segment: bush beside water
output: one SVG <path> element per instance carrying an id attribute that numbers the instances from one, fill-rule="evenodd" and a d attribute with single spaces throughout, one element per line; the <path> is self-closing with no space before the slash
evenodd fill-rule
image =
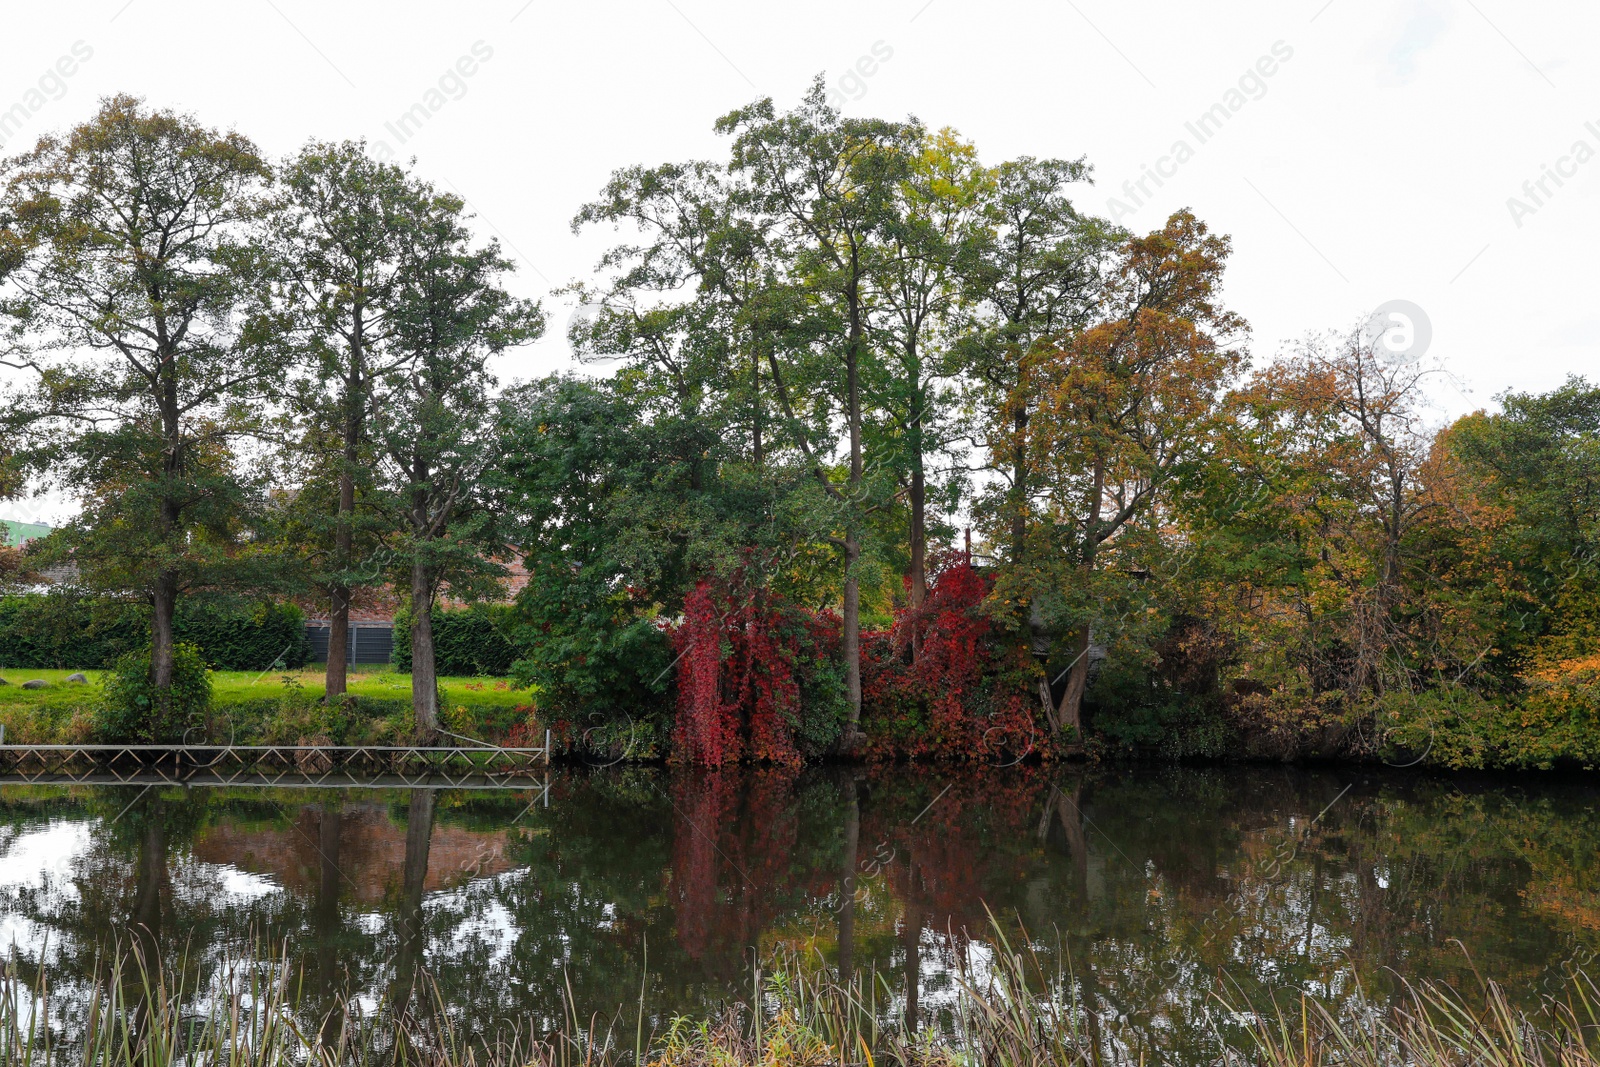
<path id="1" fill-rule="evenodd" d="M 151 684 L 151 654 L 148 649 L 122 655 L 103 682 L 103 695 L 95 716 L 94 735 L 100 741 L 110 743 L 181 743 L 193 732 L 205 726 L 211 698 L 211 677 L 197 646 L 181 642 L 174 647 L 172 685 L 160 689 Z"/>

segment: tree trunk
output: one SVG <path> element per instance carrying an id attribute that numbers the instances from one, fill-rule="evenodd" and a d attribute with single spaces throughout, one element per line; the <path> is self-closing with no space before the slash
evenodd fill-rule
<path id="1" fill-rule="evenodd" d="M 758 469 L 764 463 L 762 431 L 760 360 L 756 348 L 752 345 L 751 366 L 752 406 L 752 428 L 753 462 Z"/>
<path id="2" fill-rule="evenodd" d="M 859 724 L 862 703 L 859 603 L 860 592 L 856 566 L 861 553 L 857 530 L 858 495 L 863 473 L 861 409 L 859 373 L 859 358 L 862 335 L 858 287 L 858 254 L 852 249 L 851 265 L 852 279 L 847 288 L 850 322 L 847 355 L 847 416 L 850 450 L 849 486 L 851 490 L 847 504 L 846 567 L 843 596 L 843 641 L 846 672 L 848 719 L 846 730 L 846 751 L 854 751 L 859 747 L 861 739 Z"/>
<path id="3" fill-rule="evenodd" d="M 330 704 L 343 697 L 347 690 L 350 616 L 350 589 L 343 585 L 335 585 L 330 590 L 331 608 L 330 612 L 327 657 L 325 672 L 325 694 L 324 703 Z"/>
<path id="4" fill-rule="evenodd" d="M 1027 526 L 1027 478 L 1028 472 L 1026 442 L 1028 415 L 1025 405 L 1018 404 L 1014 414 L 1014 427 L 1015 437 L 1012 448 L 1012 470 L 1011 561 L 1014 566 L 1022 562 L 1025 550 Z"/>
<path id="5" fill-rule="evenodd" d="M 152 597 L 152 647 L 150 680 L 153 688 L 170 690 L 174 675 L 174 622 L 177 597 L 177 577 L 174 571 L 166 570 L 157 577 Z"/>
<path id="6" fill-rule="evenodd" d="M 913 399 L 914 408 L 909 427 L 912 466 L 909 489 L 910 521 L 910 568 L 908 598 L 911 611 L 914 615 L 925 603 L 927 592 L 926 554 L 927 546 L 926 521 L 926 477 L 923 455 L 922 421 L 925 407 L 919 383 Z M 921 626 L 913 626 L 911 637 L 913 663 L 921 655 Z M 920 380 L 920 368 L 913 348 L 909 356 L 913 374 Z"/>
<path id="7" fill-rule="evenodd" d="M 860 643 L 860 592 L 854 569 L 861 553 L 861 545 L 852 532 L 845 538 L 845 552 L 847 573 L 843 593 L 842 641 L 845 660 L 848 715 L 844 748 L 846 752 L 854 752 L 860 741 L 859 724 L 862 698 Z"/>
<path id="8" fill-rule="evenodd" d="M 411 613 L 412 688 L 415 719 L 422 741 L 430 740 L 440 728 L 438 685 L 435 661 L 435 648 L 431 614 L 433 598 L 432 580 L 427 568 L 421 561 L 414 561 L 412 566 Z"/>
<path id="9" fill-rule="evenodd" d="M 853 976 L 854 920 L 854 902 L 857 885 L 857 858 L 859 843 L 859 796 L 857 784 L 853 774 L 847 773 L 845 780 L 845 813 L 843 861 L 841 871 L 841 889 L 842 897 L 839 918 L 839 953 L 838 976 L 841 984 L 847 984 Z"/>
<path id="10" fill-rule="evenodd" d="M 355 488 L 355 471 L 360 458 L 360 441 L 364 410 L 361 317 L 357 308 L 354 332 L 351 339 L 351 366 L 345 381 L 344 416 L 342 429 L 342 466 L 339 482 L 339 501 L 335 532 L 335 564 L 341 573 L 347 573 L 353 564 Z M 351 592 L 347 583 L 341 580 L 330 591 L 331 606 L 329 643 L 325 679 L 325 702 L 331 703 L 347 692 L 349 612 Z"/>
<path id="11" fill-rule="evenodd" d="M 1404 481 L 1402 475 L 1395 474 L 1390 477 L 1392 487 L 1390 496 L 1388 520 L 1385 524 L 1385 552 L 1383 578 L 1385 593 L 1385 608 L 1390 608 L 1397 601 L 1402 578 L 1401 552 L 1404 524 Z"/>
<path id="12" fill-rule="evenodd" d="M 1059 733 L 1062 727 L 1057 718 L 1055 702 L 1052 697 L 1050 679 L 1047 672 L 1038 682 L 1039 695 L 1043 712 L 1052 731 Z"/>
<path id="13" fill-rule="evenodd" d="M 1073 654 L 1068 670 L 1068 683 L 1056 716 L 1056 727 L 1063 731 L 1070 728 L 1078 741 L 1082 739 L 1081 718 L 1081 703 L 1086 688 L 1089 665 L 1088 653 L 1092 640 L 1092 626 L 1086 622 L 1075 630 L 1069 651 Z M 1105 461 L 1098 458 L 1095 463 L 1089 513 L 1085 521 L 1083 540 L 1078 567 L 1084 588 L 1088 589 L 1092 581 L 1098 546 L 1105 535 L 1101 530 L 1104 499 Z"/>
<path id="14" fill-rule="evenodd" d="M 914 615 L 923 605 L 927 595 L 926 550 L 926 515 L 925 510 L 926 490 L 925 477 L 920 454 L 916 454 L 909 488 L 910 518 L 910 548 L 909 607 Z M 913 625 L 912 630 L 912 651 L 914 661 L 921 653 L 921 625 Z"/>
<path id="15" fill-rule="evenodd" d="M 152 598 L 152 634 L 150 680 L 154 689 L 170 691 L 174 674 L 174 623 L 178 589 L 177 569 L 169 566 L 161 571 L 155 580 Z M 165 441 L 164 472 L 170 484 L 181 479 L 185 462 L 176 386 L 168 367 L 164 365 L 161 402 L 162 427 Z M 163 495 L 160 506 L 161 533 L 165 547 L 172 548 L 174 539 L 181 539 L 182 506 L 169 495 Z"/>
<path id="16" fill-rule="evenodd" d="M 394 996 L 395 1015 L 405 1014 L 416 980 L 416 973 L 423 960 L 426 940 L 424 924 L 423 901 L 434 821 L 435 792 L 427 789 L 415 789 L 410 792 L 399 914 L 399 935 Z"/>
<path id="17" fill-rule="evenodd" d="M 1071 730 L 1076 741 L 1082 739 L 1081 706 L 1086 687 L 1089 664 L 1088 655 L 1092 634 L 1089 625 L 1084 625 L 1075 630 L 1069 650 L 1075 656 L 1068 670 L 1067 686 L 1057 711 L 1056 720 L 1057 728 L 1063 732 Z"/>
<path id="18" fill-rule="evenodd" d="M 330 704 L 343 697 L 347 690 L 351 590 L 347 585 L 340 583 L 330 587 L 330 609 L 328 646 L 325 673 L 325 702 Z"/>

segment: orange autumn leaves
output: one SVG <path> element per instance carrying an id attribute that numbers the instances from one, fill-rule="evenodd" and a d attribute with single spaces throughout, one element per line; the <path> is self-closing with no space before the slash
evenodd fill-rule
<path id="1" fill-rule="evenodd" d="M 1101 542 L 1116 532 L 1185 459 L 1192 458 L 1212 426 L 1221 392 L 1243 369 L 1244 353 L 1229 344 L 1248 330 L 1241 318 L 1220 308 L 1218 297 L 1230 241 L 1213 235 L 1191 214 L 1179 213 L 1160 231 L 1127 243 L 1106 301 L 1117 313 L 1060 344 L 1037 349 L 1025 358 L 1025 389 L 1037 395 L 1037 411 L 1029 427 L 1029 452 L 1050 512 L 1066 524 Z"/>

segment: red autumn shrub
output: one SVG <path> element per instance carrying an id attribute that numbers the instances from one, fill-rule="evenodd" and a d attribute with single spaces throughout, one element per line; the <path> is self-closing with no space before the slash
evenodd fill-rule
<path id="1" fill-rule="evenodd" d="M 817 755 L 838 735 L 839 705 L 831 662 L 837 660 L 838 626 L 832 614 L 803 612 L 769 590 L 732 584 L 720 588 L 702 580 L 686 600 L 684 619 L 672 636 L 678 653 L 676 722 L 673 747 L 675 760 L 710 766 L 740 761 L 798 765 L 806 755 Z"/>
<path id="2" fill-rule="evenodd" d="M 686 600 L 683 621 L 671 635 L 677 659 L 677 709 L 672 758 L 710 767 L 741 761 L 793 764 L 824 752 L 839 735 L 843 717 L 843 670 L 837 617 L 801 610 L 767 589 L 701 581 Z M 939 558 L 927 601 L 917 610 L 900 610 L 890 632 L 862 635 L 863 718 L 869 755 L 972 759 L 1021 758 L 1046 752 L 1049 734 L 1036 723 L 1036 666 L 1025 649 L 997 628 L 980 609 L 992 583 L 961 554 Z"/>
<path id="3" fill-rule="evenodd" d="M 735 708 L 724 699 L 722 679 L 723 646 L 725 623 L 714 602 L 709 583 L 701 581 L 685 600 L 684 621 L 674 634 L 674 644 L 679 654 L 677 675 L 678 707 L 674 741 L 674 756 L 688 762 L 710 765 L 719 765 L 738 757 L 730 750 L 736 738 Z"/>
<path id="4" fill-rule="evenodd" d="M 980 608 L 993 582 L 962 553 L 953 553 L 935 560 L 936 571 L 923 606 L 898 612 L 891 631 L 866 635 L 863 644 L 863 725 L 872 755 L 966 759 L 1020 757 L 1044 753 L 1048 746 L 1048 731 L 1038 727 L 1034 677 L 1037 668 L 1027 650 L 996 627 Z"/>

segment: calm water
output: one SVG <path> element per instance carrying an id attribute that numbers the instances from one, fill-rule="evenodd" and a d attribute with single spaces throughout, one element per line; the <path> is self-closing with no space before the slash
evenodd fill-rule
<path id="1" fill-rule="evenodd" d="M 1110 1017 L 1149 1027 L 1160 1047 L 1191 1039 L 1173 1020 L 1209 1000 L 1222 974 L 1253 998 L 1269 987 L 1346 997 L 1359 981 L 1370 997 L 1390 996 L 1400 976 L 1471 981 L 1471 967 L 1532 998 L 1600 946 L 1600 830 L 1595 789 L 1581 780 L 1417 778 L 1344 771 L 1116 768 L 1076 776 L 1033 769 L 684 774 L 647 769 L 552 773 L 548 793 L 0 786 L 0 936 L 27 969 L 47 962 L 59 991 L 82 987 L 98 955 L 118 939 L 156 945 L 202 986 L 225 959 L 284 945 L 310 981 L 309 1011 L 350 995 L 367 1004 L 420 966 L 466 1025 L 481 1034 L 512 1018 L 548 1028 L 560 1017 L 564 982 L 583 1011 L 633 1013 L 647 950 L 646 1010 L 657 1020 L 714 1006 L 748 991 L 755 956 L 786 946 L 817 952 L 833 965 L 877 969 L 896 990 L 885 1010 L 910 1011 L 925 1025 L 945 1025 L 957 964 L 982 965 L 989 916 L 1027 930 L 1047 964 L 1068 961 L 1086 996 Z"/>

